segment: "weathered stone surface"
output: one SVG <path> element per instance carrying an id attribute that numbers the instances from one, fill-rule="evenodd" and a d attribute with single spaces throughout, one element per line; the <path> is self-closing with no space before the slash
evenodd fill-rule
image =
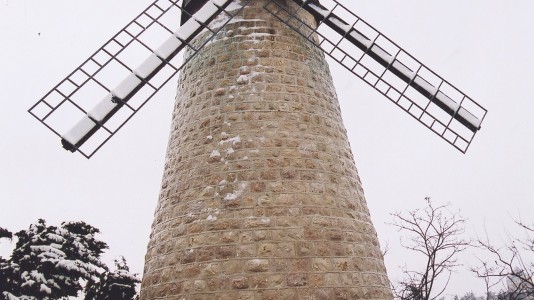
<path id="1" fill-rule="evenodd" d="M 246 267 L 247 271 L 252 272 L 267 272 L 269 268 L 269 260 L 263 259 L 254 259 L 246 262 Z"/>
<path id="2" fill-rule="evenodd" d="M 239 16 L 185 66 L 180 77 L 161 191 L 147 251 L 141 294 L 143 300 L 158 299 L 392 299 L 391 292 L 377 238 L 373 228 L 346 134 L 328 66 L 322 52 L 264 10 L 265 0 L 254 0 Z M 313 18 L 302 11 L 301 17 L 312 24 Z M 207 35 L 203 34 L 193 42 L 198 46 Z M 279 1 L 294 6 L 293 1 Z"/>

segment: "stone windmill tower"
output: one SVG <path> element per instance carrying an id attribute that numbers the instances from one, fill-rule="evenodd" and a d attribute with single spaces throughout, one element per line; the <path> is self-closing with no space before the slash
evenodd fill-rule
<path id="1" fill-rule="evenodd" d="M 64 147 L 91 157 L 172 75 L 181 70 L 161 190 L 147 252 L 141 292 L 141 299 L 392 299 L 391 293 L 376 233 L 373 227 L 342 120 L 339 105 L 324 54 L 328 54 L 458 149 L 465 152 L 484 118 L 486 111 L 338 3 L 331 0 L 332 7 L 324 7 L 326 1 L 262 0 L 192 0 L 179 7 L 176 2 L 157 0 L 35 105 L 29 111 L 61 137 Z M 82 119 L 72 127 L 60 128 L 50 116 L 60 114 L 64 105 L 72 105 L 81 111 Z M 77 102 L 75 95 L 90 83 L 102 86 L 100 103 Z M 158 47 L 152 47 L 144 36 L 153 26 L 165 27 L 172 35 Z M 115 63 L 124 66 L 126 80 L 107 84 L 101 73 Z M 182 15 L 182 26 L 175 32 L 162 21 L 166 13 L 178 7 Z M 129 63 L 125 53 L 137 43 L 145 47 L 149 58 L 144 61 Z M 105 133 L 90 151 L 83 149 L 100 131 Z M 130 113 L 113 126 L 113 121 L 122 110 Z M 185 60 L 176 63 L 177 53 L 185 48 Z M 159 80 L 157 76 L 169 69 L 168 75 Z M 333 33 L 319 31 L 327 26 Z M 342 36 L 338 41 L 331 37 L 336 34 Z M 396 76 L 398 83 L 387 76 Z M 116 42 L 118 50 L 110 49 Z"/>
<path id="2" fill-rule="evenodd" d="M 376 234 L 371 221 L 341 117 L 340 109 L 324 54 L 297 33 L 278 20 L 263 8 L 267 1 L 251 1 L 235 18 L 235 23 L 230 24 L 185 67 L 181 74 L 161 192 L 146 258 L 142 289 L 142 299 L 172 298 L 188 295 L 193 299 L 306 299 L 362 298 L 385 299 L 390 298 L 389 284 Z M 313 25 L 315 21 L 312 15 L 303 11 L 301 18 Z M 207 37 L 198 35 L 197 42 Z"/>

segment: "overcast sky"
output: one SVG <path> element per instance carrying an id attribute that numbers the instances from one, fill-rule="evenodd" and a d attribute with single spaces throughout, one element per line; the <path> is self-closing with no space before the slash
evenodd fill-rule
<path id="1" fill-rule="evenodd" d="M 527 222 L 534 223 L 533 144 L 534 126 L 534 59 L 532 55 L 534 43 L 534 2 L 530 0 L 446 0 L 392 0 L 370 1 L 342 0 L 345 5 L 403 47 L 410 53 L 489 110 L 486 120 L 467 154 L 462 154 L 418 123 L 363 82 L 332 62 L 331 66 L 347 129 L 374 223 L 383 245 L 390 243 L 386 263 L 392 281 L 399 278 L 399 266 L 405 264 L 407 255 L 398 245 L 399 235 L 388 223 L 391 212 L 423 207 L 425 196 L 431 196 L 436 203 L 450 203 L 468 219 L 467 228 L 468 237 L 483 234 L 485 226 L 497 243 L 505 236 L 504 228 L 513 233 L 512 219 L 521 217 Z M 149 1 L 115 0 L 0 0 L 0 142 L 0 226 L 16 232 L 42 217 L 55 226 L 66 220 L 83 220 L 101 229 L 103 238 L 111 247 L 106 256 L 107 261 L 124 254 L 134 272 L 142 273 L 143 260 L 159 189 L 175 91 L 175 80 L 168 84 L 130 123 L 90 160 L 62 149 L 58 138 L 25 111 L 148 5 Z M 451 280 L 447 294 L 462 294 L 471 290 L 480 293 L 484 284 L 465 270 L 476 263 L 471 252 L 466 252 L 460 262 L 465 264 Z M 5 242 L 0 252 L 6 255 L 8 249 Z"/>

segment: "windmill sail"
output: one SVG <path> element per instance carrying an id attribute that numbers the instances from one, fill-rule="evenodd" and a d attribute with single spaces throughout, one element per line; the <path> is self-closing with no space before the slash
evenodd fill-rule
<path id="1" fill-rule="evenodd" d="M 63 148 L 73 152 L 78 151 L 88 159 L 99 149 L 166 83 L 247 4 L 250 0 L 237 4 L 230 0 L 216 0 L 204 1 L 203 6 L 192 15 L 174 0 L 157 0 L 148 7 L 100 48 L 96 52 L 29 109 L 30 113 L 62 139 Z M 195 46 L 192 42 L 193 38 L 202 32 L 208 32 L 209 36 L 203 44 Z M 184 49 L 188 51 L 189 56 L 185 59 L 176 55 Z M 180 26 L 180 18 L 188 20 Z"/>
<path id="2" fill-rule="evenodd" d="M 460 151 L 465 153 L 479 129 L 487 111 L 465 94 L 439 76 L 378 31 L 335 0 L 310 1 L 294 0 L 300 7 L 313 15 L 319 23 L 317 27 L 305 23 L 297 17 L 297 13 L 291 12 L 275 1 L 272 0 L 264 7 L 272 14 L 305 37 L 354 74 L 362 79 Z"/>
<path id="3" fill-rule="evenodd" d="M 182 8 L 177 0 L 156 0 L 146 9 L 29 109 L 30 113 L 62 139 L 63 147 L 70 151 L 78 151 L 88 159 L 109 140 L 127 121 L 207 43 L 251 1 L 213 0 L 184 0 Z M 296 17 L 298 12 L 291 13 L 274 0 L 270 0 L 264 8 L 310 41 L 339 63 L 384 95 L 416 119 L 462 152 L 466 152 L 481 125 L 487 111 L 465 94 L 439 76 L 359 17 L 334 0 L 297 0 L 293 1 L 316 18 L 317 26 L 304 23 Z M 191 45 L 192 39 L 201 32 L 209 32 L 209 36 L 202 45 Z M 184 61 L 176 54 L 186 48 L 189 54 Z"/>

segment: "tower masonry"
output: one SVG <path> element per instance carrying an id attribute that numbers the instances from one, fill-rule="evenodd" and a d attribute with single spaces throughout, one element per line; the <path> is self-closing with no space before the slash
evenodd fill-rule
<path id="1" fill-rule="evenodd" d="M 377 237 L 372 224 L 346 133 L 328 65 L 322 51 L 263 9 L 268 1 L 254 0 L 187 64 L 180 76 L 161 190 L 147 252 L 140 299 L 392 299 L 391 291 Z M 308 23 L 316 22 L 312 16 L 303 11 L 299 16 Z M 201 44 L 208 35 L 207 31 L 196 38 L 195 43 Z M 286 6 L 296 5 L 291 1 L 285 1 Z M 213 22 L 223 23 L 223 16 Z"/>

